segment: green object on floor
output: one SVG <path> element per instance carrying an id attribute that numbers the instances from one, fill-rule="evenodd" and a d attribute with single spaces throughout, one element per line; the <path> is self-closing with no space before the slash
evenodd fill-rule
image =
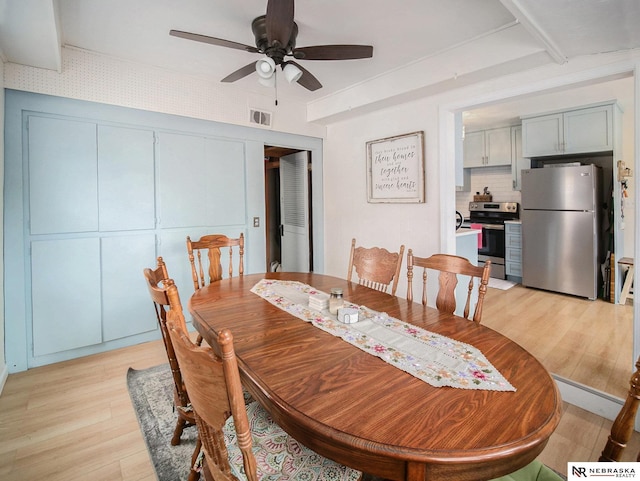
<path id="1" fill-rule="evenodd" d="M 566 479 L 553 470 L 539 461 L 535 460 L 519 470 L 507 475 L 497 478 L 491 481 L 562 481 Z"/>

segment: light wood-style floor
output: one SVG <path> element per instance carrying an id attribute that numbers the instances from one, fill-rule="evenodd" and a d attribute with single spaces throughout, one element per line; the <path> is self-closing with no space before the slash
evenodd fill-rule
<path id="1" fill-rule="evenodd" d="M 166 354 L 161 341 L 149 343 L 42 367 L 9 376 L 0 398 L 0 479 L 7 481 L 74 481 L 79 480 L 106 481 L 153 481 L 156 477 L 126 388 L 126 373 L 128 368 L 142 369 L 166 362 Z"/>
<path id="2" fill-rule="evenodd" d="M 73 481 L 77 480 L 108 481 L 150 481 L 156 479 L 126 388 L 126 372 L 129 367 L 140 369 L 167 362 L 161 340 L 10 375 L 0 398 L 0 479 L 7 481 Z M 506 291 L 489 290 L 483 318 L 489 324 L 500 320 L 499 312 L 506 311 L 504 322 L 512 329 L 511 334 L 515 336 L 518 330 L 515 321 L 521 313 L 539 313 L 528 317 L 536 319 L 539 329 L 520 327 L 522 339 L 533 339 L 531 347 L 565 339 L 584 331 L 569 322 L 572 301 L 550 302 L 546 309 L 538 305 L 542 300 L 520 287 Z M 565 403 L 562 422 L 539 459 L 565 474 L 567 461 L 596 461 L 604 445 L 612 422 Z M 640 436 L 637 432 L 625 455 L 625 460 L 635 460 L 635 455 L 640 449 Z M 591 326 L 594 321 L 589 317 L 590 308 L 582 307 L 574 316 Z M 631 373 L 628 369 L 622 377 L 626 384 Z M 548 355 L 552 348 L 540 349 Z"/>
<path id="3" fill-rule="evenodd" d="M 591 301 L 586 299 L 524 287 L 518 285 L 505 291 L 489 288 L 484 303 L 482 324 L 494 329 L 515 341 L 537 357 L 550 372 L 621 398 L 625 397 L 629 386 L 628 381 L 634 369 L 633 348 L 633 307 L 630 300 L 625 306 L 599 300 Z"/>

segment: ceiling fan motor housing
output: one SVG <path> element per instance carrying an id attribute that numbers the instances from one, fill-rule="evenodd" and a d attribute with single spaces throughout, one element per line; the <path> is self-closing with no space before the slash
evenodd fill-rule
<path id="1" fill-rule="evenodd" d="M 256 18 L 252 21 L 252 29 L 255 39 L 255 44 L 258 50 L 274 60 L 277 65 L 281 64 L 283 62 L 285 55 L 291 54 L 292 50 L 295 48 L 295 44 L 298 32 L 298 27 L 296 23 L 293 23 L 292 32 L 288 43 L 286 46 L 282 46 L 276 43 L 276 45 L 270 46 L 267 36 L 266 21 L 266 15 L 263 15 Z"/>

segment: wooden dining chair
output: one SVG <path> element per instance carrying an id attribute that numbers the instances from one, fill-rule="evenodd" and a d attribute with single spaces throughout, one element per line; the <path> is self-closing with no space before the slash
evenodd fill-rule
<path id="1" fill-rule="evenodd" d="M 194 289 L 197 290 L 206 285 L 205 281 L 208 277 L 208 283 L 217 281 L 223 279 L 223 269 L 221 263 L 221 248 L 228 248 L 229 263 L 227 273 L 229 277 L 233 277 L 234 273 L 233 265 L 234 251 L 234 247 L 238 247 L 238 269 L 237 274 L 241 277 L 244 273 L 244 235 L 242 232 L 238 238 L 230 238 L 224 235 L 218 234 L 207 235 L 203 236 L 197 241 L 192 241 L 188 235 L 186 239 L 187 250 L 191 266 Z M 208 261 L 208 266 L 204 269 L 207 262 L 202 260 L 203 254 L 204 250 Z"/>
<path id="2" fill-rule="evenodd" d="M 228 276 L 233 278 L 233 248 L 238 247 L 238 275 L 243 277 L 244 271 L 244 234 L 240 233 L 239 237 L 234 239 L 221 234 L 214 234 L 202 236 L 198 241 L 192 241 L 189 235 L 186 239 L 187 250 L 192 272 L 192 278 L 195 291 L 206 285 L 205 280 L 208 276 L 208 283 L 219 281 L 223 278 L 223 271 L 221 263 L 221 248 L 228 248 L 229 265 L 228 266 Z M 207 261 L 202 260 L 203 252 L 204 251 L 208 260 L 208 264 L 205 277 L 205 268 Z M 197 346 L 202 344 L 203 338 L 199 334 L 196 341 Z"/>
<path id="3" fill-rule="evenodd" d="M 143 272 L 154 308 L 162 336 L 173 380 L 175 410 L 178 418 L 171 441 L 171 445 L 178 445 L 184 428 L 190 426 L 196 426 L 195 418 L 188 393 L 183 380 L 180 368 L 167 327 L 167 312 L 170 307 L 166 289 L 169 278 L 166 266 L 162 258 L 158 256 L 156 269 L 145 268 Z M 189 480 L 198 479 L 198 474 L 194 470 L 190 475 Z M 199 449 L 194 453 L 197 457 Z"/>
<path id="4" fill-rule="evenodd" d="M 436 302 L 436 309 L 448 313 L 454 313 L 456 306 L 455 290 L 458 282 L 458 275 L 470 276 L 467 292 L 464 313 L 464 317 L 469 319 L 471 302 L 474 286 L 474 280 L 478 279 L 478 295 L 473 315 L 473 321 L 479 324 L 481 322 L 483 303 L 489 279 L 491 262 L 487 261 L 483 267 L 473 265 L 468 259 L 459 256 L 444 254 L 435 254 L 427 258 L 414 256 L 412 249 L 408 249 L 407 259 L 407 278 L 408 282 L 407 293 L 407 300 L 413 302 L 413 286 L 414 266 L 423 268 L 422 275 L 422 304 L 427 306 L 427 291 L 428 269 L 439 271 L 439 287 Z"/>
<path id="5" fill-rule="evenodd" d="M 625 402 L 613 423 L 606 445 L 602 452 L 598 461 L 603 462 L 615 462 L 620 461 L 624 450 L 633 433 L 635 424 L 637 411 L 640 404 L 640 357 L 635 364 L 636 369 L 632 375 L 629 382 L 630 385 Z M 640 461 L 640 453 L 638 453 L 635 461 Z"/>
<path id="6" fill-rule="evenodd" d="M 186 330 L 186 325 L 175 285 L 169 282 L 167 292 L 171 306 L 168 316 L 168 327 L 193 405 L 200 438 L 202 442 L 202 472 L 206 481 L 236 481 L 240 478 L 255 481 L 275 472 L 286 474 L 288 479 L 302 479 L 297 474 L 312 475 L 312 479 L 355 481 L 361 478 L 361 473 L 318 455 L 292 438 L 276 424 L 257 401 L 246 404 L 234 349 L 232 333 L 227 329 L 220 330 L 212 347 L 201 347 L 192 343 Z"/>
<path id="7" fill-rule="evenodd" d="M 363 247 L 356 247 L 356 238 L 352 239 L 347 280 L 351 281 L 354 269 L 358 279 L 358 283 L 367 287 L 384 292 L 388 292 L 389 287 L 391 287 L 391 294 L 395 295 L 397 288 L 399 277 L 405 246 L 401 244 L 399 252 L 395 253 L 388 251 L 387 249 L 376 247 L 367 248 Z"/>

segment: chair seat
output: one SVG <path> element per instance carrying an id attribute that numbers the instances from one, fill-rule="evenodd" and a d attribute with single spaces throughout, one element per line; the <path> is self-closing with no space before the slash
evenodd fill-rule
<path id="1" fill-rule="evenodd" d="M 535 460 L 519 470 L 507 475 L 497 478 L 491 481 L 562 481 L 567 479 L 539 461 Z"/>
<path id="2" fill-rule="evenodd" d="M 246 406 L 253 442 L 253 450 L 257 463 L 257 469 L 258 479 L 272 481 L 298 480 L 313 481 L 327 480 L 336 481 L 355 481 L 361 478 L 361 472 L 341 465 L 318 454 L 298 442 L 290 436 L 278 425 L 271 418 L 258 402 L 254 401 Z M 225 424 L 223 430 L 232 472 L 239 480 L 245 480 L 242 455 L 237 443 L 237 438 L 233 420 L 231 416 Z"/>

